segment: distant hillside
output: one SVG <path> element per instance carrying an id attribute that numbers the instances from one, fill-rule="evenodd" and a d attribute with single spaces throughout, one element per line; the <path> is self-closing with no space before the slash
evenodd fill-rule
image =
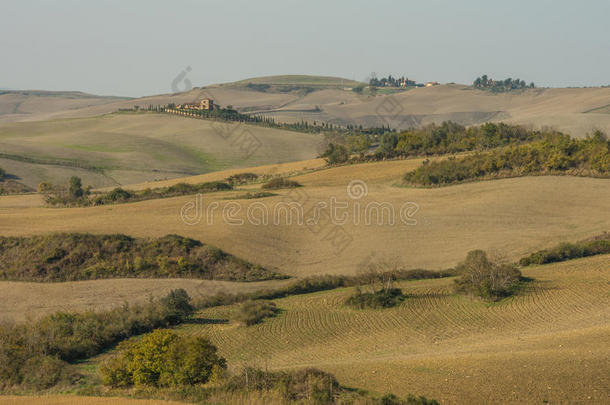
<path id="1" fill-rule="evenodd" d="M 322 136 L 273 129 L 257 126 L 230 124 L 151 113 L 118 113 L 96 117 L 0 124 L 0 167 L 15 176 L 15 180 L 35 189 L 41 181 L 65 184 L 72 175 L 81 176 L 84 185 L 99 187 L 181 177 L 225 169 L 280 163 L 315 158 L 319 153 Z"/>
<path id="2" fill-rule="evenodd" d="M 401 129 L 452 120 L 463 125 L 470 125 L 493 121 L 503 121 L 535 127 L 553 127 L 575 136 L 583 136 L 598 128 L 610 134 L 610 87 L 586 88 L 545 88 L 523 89 L 499 93 L 476 89 L 471 86 L 452 84 L 441 85 L 428 88 L 414 88 L 398 91 L 392 88 L 392 94 L 385 94 L 388 89 L 380 88 L 376 95 L 358 94 L 348 89 L 363 83 L 336 77 L 297 75 L 282 75 L 251 78 L 235 82 L 194 88 L 184 92 L 163 94 L 132 99 L 93 96 L 77 92 L 48 92 L 54 96 L 49 98 L 45 92 L 0 92 L 0 122 L 39 121 L 59 118 L 88 117 L 104 114 L 135 106 L 162 105 L 173 103 L 193 102 L 205 97 L 213 98 L 220 106 L 231 105 L 240 112 L 262 114 L 283 122 L 307 121 L 326 122 L 337 125 L 361 125 L 365 127 L 388 126 Z"/>
<path id="3" fill-rule="evenodd" d="M 351 87 L 363 84 L 363 83 L 349 79 L 337 77 L 325 76 L 299 75 L 280 75 L 276 76 L 270 76 L 250 78 L 234 82 L 221 84 L 220 86 L 235 87 L 241 87 L 249 85 L 247 84 L 259 85 L 282 86 L 306 86 L 313 87 L 317 89 L 330 88 L 336 88 Z"/>

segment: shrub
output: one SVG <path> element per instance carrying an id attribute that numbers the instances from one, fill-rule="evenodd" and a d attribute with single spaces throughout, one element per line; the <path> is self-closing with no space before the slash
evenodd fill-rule
<path id="1" fill-rule="evenodd" d="M 0 168 L 0 181 L 4 180 L 5 176 L 6 178 L 6 173 L 4 169 Z"/>
<path id="2" fill-rule="evenodd" d="M 100 373 L 104 384 L 117 387 L 135 385 L 168 386 L 174 386 L 200 384 L 206 383 L 209 379 L 215 366 L 226 368 L 226 361 L 217 355 L 217 348 L 204 338 L 193 336 L 180 336 L 171 331 L 158 329 L 136 341 L 124 342 L 119 345 L 117 355 L 104 363 L 100 368 Z"/>
<path id="3" fill-rule="evenodd" d="M 538 264 L 536 265 L 564 261 L 578 258 L 610 253 L 610 233 L 605 233 L 590 240 L 573 243 L 563 243 L 553 248 L 539 251 L 531 254 L 519 260 L 519 265 L 524 266 Z"/>
<path id="4" fill-rule="evenodd" d="M 248 300 L 241 304 L 236 315 L 236 320 L 248 326 L 260 323 L 263 319 L 274 316 L 278 311 L 278 310 L 274 302 L 258 301 Z"/>
<path id="5" fill-rule="evenodd" d="M 521 273 L 514 265 L 503 263 L 490 261 L 484 251 L 479 250 L 475 250 L 468 253 L 465 261 L 461 263 L 457 266 L 457 270 L 460 277 L 455 280 L 455 284 L 457 292 L 466 292 L 490 300 L 496 300 L 514 293 L 520 282 L 521 278 Z"/>
<path id="6" fill-rule="evenodd" d="M 129 192 L 119 187 L 112 190 L 112 191 L 107 194 L 107 199 L 113 202 L 125 201 L 129 200 L 132 196 L 133 195 Z"/>
<path id="7" fill-rule="evenodd" d="M 22 377 L 21 379 L 24 386 L 40 390 L 47 389 L 52 387 L 63 381 L 70 382 L 71 373 L 69 371 L 67 363 L 56 357 L 50 356 L 39 355 L 30 358 L 25 361 L 20 371 Z"/>
<path id="8" fill-rule="evenodd" d="M 357 309 L 374 309 L 387 308 L 395 306 L 404 300 L 406 297 L 399 288 L 382 289 L 372 292 L 364 292 L 358 287 L 355 294 L 349 297 L 346 301 L 347 305 Z"/>
<path id="9" fill-rule="evenodd" d="M 147 304 L 131 306 L 127 305 L 105 312 L 98 313 L 88 312 L 78 314 L 62 312 L 49 315 L 33 323 L 22 324 L 7 328 L 0 328 L 0 385 L 27 385 L 40 389 L 47 388 L 71 377 L 67 367 L 69 363 L 97 355 L 116 343 L 135 335 L 147 332 L 156 328 L 170 326 L 184 320 L 186 316 L 186 309 L 190 304 L 184 301 L 186 294 L 182 291 L 176 290 L 170 292 L 166 298 L 159 300 L 152 300 Z M 114 369 L 120 368 L 115 364 Z"/>
<path id="10" fill-rule="evenodd" d="M 254 173 L 244 172 L 246 173 L 239 173 L 231 176 L 226 179 L 227 182 L 232 185 L 237 185 L 246 184 L 257 180 L 258 179 L 258 175 Z"/>
<path id="11" fill-rule="evenodd" d="M 262 185 L 263 190 L 264 189 L 275 189 L 290 188 L 299 187 L 301 186 L 298 182 L 290 180 L 281 177 L 277 177 Z"/>
<path id="12" fill-rule="evenodd" d="M 330 143 L 328 145 L 326 151 L 320 156 L 325 158 L 328 164 L 338 164 L 343 163 L 348 161 L 350 156 L 348 151 L 346 147 L 340 144 L 336 144 Z"/>
<path id="13" fill-rule="evenodd" d="M 73 175 L 70 179 L 69 184 L 69 190 L 68 188 L 69 196 L 73 199 L 77 199 L 83 196 L 84 192 L 82 188 L 82 182 L 80 178 Z"/>
<path id="14" fill-rule="evenodd" d="M 275 390 L 281 392 L 283 398 L 287 401 L 307 401 L 314 404 L 327 404 L 333 402 L 334 395 L 340 392 L 340 385 L 334 376 L 330 374 L 320 370 L 312 368 L 289 372 L 270 372 L 248 367 L 243 369 L 241 373 L 230 378 L 226 385 L 226 390 L 231 391 L 266 391 Z"/>
<path id="15" fill-rule="evenodd" d="M 182 322 L 194 313 L 194 308 L 190 303 L 190 298 L 184 289 L 177 289 L 169 292 L 168 295 L 160 299 L 160 302 L 163 313 L 165 319 L 172 324 L 176 324 Z"/>
<path id="16" fill-rule="evenodd" d="M 262 192 L 248 192 L 244 194 L 232 197 L 226 198 L 229 199 L 256 199 L 274 196 L 277 194 L 270 192 L 260 191 Z"/>

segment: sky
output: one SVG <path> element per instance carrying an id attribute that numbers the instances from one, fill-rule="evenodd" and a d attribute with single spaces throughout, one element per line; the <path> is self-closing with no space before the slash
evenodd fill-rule
<path id="1" fill-rule="evenodd" d="M 0 88 L 19 89 L 74 90 L 103 95 L 140 96 L 172 92 L 172 82 L 183 70 L 193 87 L 276 74 L 305 74 L 335 76 L 364 81 L 373 71 L 378 75 L 406 76 L 419 82 L 432 81 L 470 84 L 478 75 L 487 74 L 493 78 L 518 78 L 547 87 L 610 85 L 610 1 L 519 0 L 403 1 L 318 0 L 176 1 L 0 0 Z"/>

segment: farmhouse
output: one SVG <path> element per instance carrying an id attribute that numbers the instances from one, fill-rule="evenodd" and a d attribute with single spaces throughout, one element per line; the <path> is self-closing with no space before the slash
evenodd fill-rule
<path id="1" fill-rule="evenodd" d="M 176 106 L 176 109 L 193 110 L 213 110 L 214 108 L 214 100 L 213 100 L 209 98 L 204 98 L 198 103 L 190 103 L 180 104 Z"/>

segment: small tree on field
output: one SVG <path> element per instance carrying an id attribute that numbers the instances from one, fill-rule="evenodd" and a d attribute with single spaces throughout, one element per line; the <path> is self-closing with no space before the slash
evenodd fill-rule
<path id="1" fill-rule="evenodd" d="M 485 252 L 481 250 L 475 250 L 468 253 L 466 260 L 457 266 L 457 272 L 462 275 L 455 282 L 457 291 L 470 293 L 486 299 L 496 300 L 512 294 L 518 286 L 521 279 L 521 272 L 512 264 L 506 263 L 498 259 L 490 260 Z"/>
<path id="2" fill-rule="evenodd" d="M 326 160 L 328 164 L 337 164 L 346 162 L 349 158 L 349 153 L 346 147 L 340 144 L 336 144 L 330 143 L 325 151 L 322 155 Z"/>
<path id="3" fill-rule="evenodd" d="M 82 188 L 82 182 L 80 178 L 76 176 L 72 176 L 69 181 L 69 197 L 73 199 L 77 199 L 83 196 L 84 192 Z"/>

